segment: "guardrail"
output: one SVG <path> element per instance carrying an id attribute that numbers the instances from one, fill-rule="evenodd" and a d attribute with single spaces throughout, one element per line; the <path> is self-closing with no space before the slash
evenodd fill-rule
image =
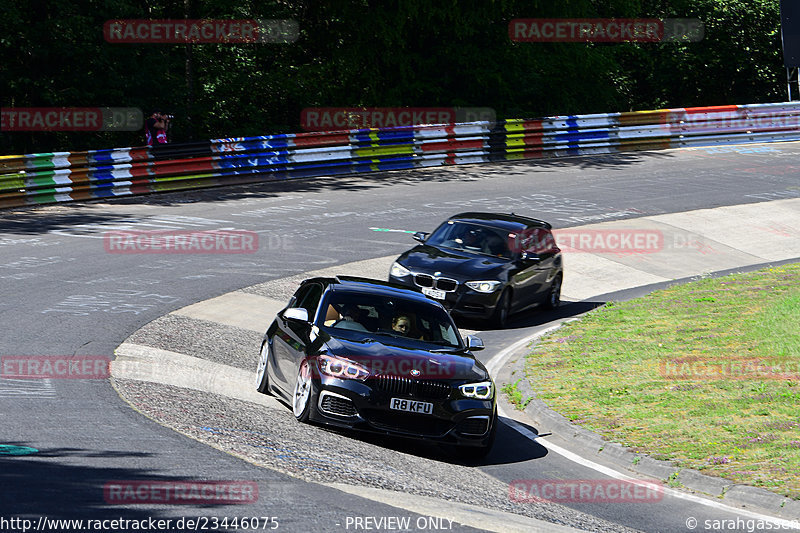
<path id="1" fill-rule="evenodd" d="M 693 146 L 800 140 L 800 102 L 704 107 L 498 121 L 277 135 L 243 138 L 217 139 L 203 142 L 102 150 L 0 156 L 0 208 L 113 197 L 274 180 L 461 164 Z"/>

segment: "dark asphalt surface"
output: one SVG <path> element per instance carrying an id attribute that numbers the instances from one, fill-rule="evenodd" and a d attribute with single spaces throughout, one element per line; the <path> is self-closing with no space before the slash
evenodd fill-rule
<path id="1" fill-rule="evenodd" d="M 436 169 L 227 188 L 98 203 L 0 211 L 0 325 L 0 356 L 112 355 L 114 348 L 144 324 L 180 307 L 246 286 L 326 266 L 398 253 L 412 245 L 409 234 L 371 229 L 430 230 L 444 218 L 462 210 L 508 210 L 548 220 L 557 228 L 617 219 L 786 198 L 800 197 L 800 145 L 786 144 L 707 148 Z M 241 506 L 204 507 L 151 505 L 108 506 L 103 499 L 103 484 L 116 480 L 241 479 L 259 482 L 258 516 L 277 516 L 284 531 L 330 531 L 347 516 L 398 515 L 395 509 L 255 467 L 155 424 L 122 402 L 106 380 L 52 380 L 45 382 L 1 379 L 0 383 L 1 443 L 35 447 L 40 453 L 27 456 L 0 456 L 0 517 L 42 515 L 73 518 L 114 517 L 245 516 Z M 155 230 L 194 230 L 230 228 L 259 232 L 259 252 L 245 255 L 123 255 L 105 252 L 102 233 L 118 229 Z M 509 456 L 517 437 L 507 430 L 498 437 L 509 445 L 495 449 L 489 463 L 503 455 L 503 462 L 483 469 L 499 479 L 507 479 L 518 469 L 535 462 L 541 475 L 563 476 L 566 469 L 575 480 L 595 477 L 550 453 L 546 458 Z M 625 507 L 594 506 L 583 511 L 647 531 L 687 531 L 674 514 L 654 512 L 654 506 Z M 521 330 L 483 334 L 488 356 L 512 342 Z M 547 317 L 524 317 L 518 326 L 534 327 Z"/>

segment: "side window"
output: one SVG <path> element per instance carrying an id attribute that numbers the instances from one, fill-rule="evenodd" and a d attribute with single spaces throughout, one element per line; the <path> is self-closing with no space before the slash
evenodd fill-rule
<path id="1" fill-rule="evenodd" d="M 543 251 L 539 253 L 550 254 L 554 254 L 559 252 L 560 250 L 557 246 L 554 236 L 550 230 L 542 229 L 542 245 Z"/>
<path id="2" fill-rule="evenodd" d="M 553 235 L 551 231 L 544 228 L 530 228 L 525 231 L 522 236 L 521 247 L 522 251 L 543 255 L 544 254 L 552 254 L 560 251 L 557 246 Z"/>
<path id="3" fill-rule="evenodd" d="M 312 285 L 307 285 L 299 287 L 288 303 L 288 307 L 299 307 L 298 302 L 302 301 L 311 289 Z"/>
<path id="4" fill-rule="evenodd" d="M 300 293 L 296 294 L 296 300 L 292 307 L 305 308 L 308 312 L 309 320 L 313 321 L 323 292 L 323 286 L 317 283 L 313 283 L 303 288 L 305 289 L 302 294 Z"/>

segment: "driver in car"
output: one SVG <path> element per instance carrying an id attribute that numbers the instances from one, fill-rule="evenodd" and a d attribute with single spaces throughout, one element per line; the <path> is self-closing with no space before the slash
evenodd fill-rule
<path id="1" fill-rule="evenodd" d="M 475 250 L 480 249 L 481 245 L 480 241 L 480 237 L 477 230 L 473 229 L 469 229 L 464 231 L 460 237 L 455 239 L 455 242 L 461 245 L 462 248 L 472 249 Z"/>
<path id="2" fill-rule="evenodd" d="M 341 318 L 333 324 L 335 328 L 339 323 L 344 322 L 353 322 L 360 323 L 361 314 L 361 309 L 357 305 L 350 303 L 346 303 L 340 308 Z"/>

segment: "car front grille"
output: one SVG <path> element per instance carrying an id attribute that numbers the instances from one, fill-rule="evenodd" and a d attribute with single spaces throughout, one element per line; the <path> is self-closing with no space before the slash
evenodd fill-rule
<path id="1" fill-rule="evenodd" d="M 422 380 L 392 375 L 378 375 L 375 379 L 376 388 L 394 395 L 398 395 L 422 399 L 439 400 L 443 400 L 448 398 L 451 391 L 451 387 L 446 381 L 440 380 Z"/>
<path id="2" fill-rule="evenodd" d="M 454 292 L 458 286 L 458 281 L 454 279 L 436 277 L 426 274 L 415 274 L 414 279 L 416 285 L 420 287 L 437 289 L 446 292 Z"/>
<path id="3" fill-rule="evenodd" d="M 353 417 L 357 415 L 357 411 L 353 403 L 349 399 L 328 393 L 324 392 L 320 402 L 320 409 L 327 414 L 331 414 L 346 417 Z"/>
<path id="4" fill-rule="evenodd" d="M 478 416 L 476 417 L 470 417 L 463 420 L 457 425 L 457 429 L 458 433 L 466 435 L 485 435 L 489 428 L 489 416 Z"/>

